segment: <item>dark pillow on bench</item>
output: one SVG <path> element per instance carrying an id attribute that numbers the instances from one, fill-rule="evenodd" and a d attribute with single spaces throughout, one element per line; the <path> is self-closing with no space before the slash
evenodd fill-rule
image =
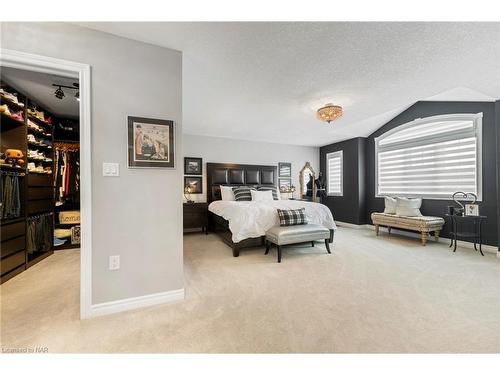
<path id="1" fill-rule="evenodd" d="M 307 224 L 307 221 L 305 213 L 305 208 L 301 208 L 299 209 L 285 210 L 277 209 L 279 217 L 280 222 L 280 226 L 287 226 Z"/>

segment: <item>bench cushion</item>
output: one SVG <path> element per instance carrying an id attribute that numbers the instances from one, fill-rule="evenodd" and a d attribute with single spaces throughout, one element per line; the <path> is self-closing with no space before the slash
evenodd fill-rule
<path id="1" fill-rule="evenodd" d="M 396 228 L 411 229 L 419 231 L 427 231 L 440 230 L 446 221 L 442 217 L 426 216 L 415 216 L 417 217 L 400 216 L 392 214 L 380 213 L 372 213 L 371 216 L 374 225 L 375 224 L 384 225 Z"/>
<path id="2" fill-rule="evenodd" d="M 304 225 L 289 226 L 285 227 L 279 226 L 274 226 L 266 232 L 266 239 L 277 245 L 284 245 L 328 239 L 330 238 L 330 230 L 318 224 L 306 224 Z"/>

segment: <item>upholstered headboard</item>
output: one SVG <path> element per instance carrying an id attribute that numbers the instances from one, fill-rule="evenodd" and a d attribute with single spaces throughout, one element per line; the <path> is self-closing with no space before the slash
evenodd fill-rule
<path id="1" fill-rule="evenodd" d="M 206 169 L 207 175 L 207 199 L 208 203 L 221 199 L 220 185 L 239 186 L 243 185 L 256 187 L 261 186 L 277 186 L 277 166 L 271 166 L 254 165 L 238 164 L 213 163 L 207 163 Z"/>

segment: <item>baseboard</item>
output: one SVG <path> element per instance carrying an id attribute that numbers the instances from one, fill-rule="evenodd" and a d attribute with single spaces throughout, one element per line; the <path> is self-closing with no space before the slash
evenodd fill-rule
<path id="1" fill-rule="evenodd" d="M 94 317 L 112 314 L 125 311 L 146 307 L 154 305 L 177 301 L 184 299 L 184 289 L 179 289 L 166 292 L 152 294 L 136 297 L 92 305 L 90 314 L 90 318 Z"/>
<path id="2" fill-rule="evenodd" d="M 391 229 L 391 234 L 396 234 L 414 238 L 420 239 L 421 237 L 420 233 L 408 231 L 399 230 L 394 228 Z M 482 248 L 483 252 L 495 254 L 500 257 L 498 251 L 498 247 L 490 245 L 484 245 L 483 243 Z M 457 242 L 457 246 L 469 249 L 474 249 L 474 244 L 470 242 L 458 240 Z M 388 233 L 387 227 L 380 226 L 378 231 Z M 376 228 L 373 225 L 367 224 L 364 227 L 373 230 Z M 444 237 L 440 237 L 440 240 L 451 240 L 448 238 Z M 433 236 L 429 236 L 431 241 L 435 241 Z"/>
<path id="3" fill-rule="evenodd" d="M 336 225 L 341 226 L 339 227 L 344 227 L 358 229 L 362 229 L 366 228 L 366 224 L 359 225 L 335 220 Z"/>

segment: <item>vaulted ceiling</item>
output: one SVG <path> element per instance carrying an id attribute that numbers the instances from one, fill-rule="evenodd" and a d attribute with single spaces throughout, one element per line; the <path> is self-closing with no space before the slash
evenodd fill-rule
<path id="1" fill-rule="evenodd" d="M 423 100 L 496 100 L 500 98 L 500 23 L 363 23 L 359 22 L 327 23 L 85 23 L 80 25 L 137 40 L 183 51 L 183 133 L 293 144 L 318 146 L 353 137 L 368 135 L 416 101 Z M 316 109 L 329 102 L 344 106 L 344 116 L 328 125 L 315 119 Z"/>

